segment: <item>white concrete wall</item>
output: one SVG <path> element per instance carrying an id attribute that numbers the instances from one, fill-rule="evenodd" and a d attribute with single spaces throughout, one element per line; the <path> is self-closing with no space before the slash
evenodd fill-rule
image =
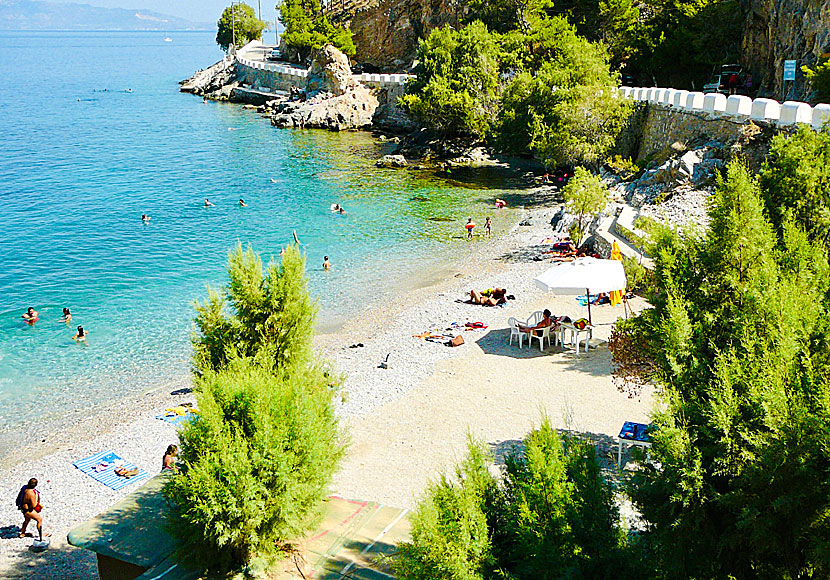
<path id="1" fill-rule="evenodd" d="M 278 76 L 282 80 L 294 82 L 307 78 L 308 74 L 308 70 L 283 65 L 275 63 L 266 63 L 259 61 L 254 61 L 237 56 L 237 62 L 241 65 L 254 70 L 259 70 L 271 72 Z M 404 74 L 365 74 L 354 75 L 355 80 L 369 86 L 378 88 L 387 87 L 396 87 L 405 85 L 412 76 Z"/>
<path id="2" fill-rule="evenodd" d="M 751 99 L 747 96 L 739 95 L 726 96 L 718 93 L 704 93 L 654 87 L 621 87 L 620 93 L 623 97 L 638 101 L 644 101 L 676 107 L 691 111 L 705 112 L 717 116 L 749 117 L 754 120 L 764 121 L 781 126 L 800 124 L 809 125 L 819 131 L 830 119 L 830 104 L 819 104 L 813 107 L 806 103 L 794 101 L 779 102 L 771 99 L 761 98 Z"/>

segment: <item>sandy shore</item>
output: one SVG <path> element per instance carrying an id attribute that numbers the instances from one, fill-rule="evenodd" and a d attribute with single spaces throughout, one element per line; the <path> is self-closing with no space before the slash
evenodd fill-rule
<path id="1" fill-rule="evenodd" d="M 549 220 L 555 212 L 553 195 L 542 190 L 527 193 L 529 226 L 518 226 L 502 237 L 471 242 L 442 281 L 426 280 L 422 287 L 367 310 L 335 333 L 316 337 L 320 351 L 346 378 L 338 411 L 349 432 L 352 445 L 331 490 L 336 493 L 410 508 L 428 480 L 464 455 L 468 432 L 490 444 L 497 456 L 523 437 L 545 411 L 555 426 L 582 432 L 597 440 L 605 453 L 624 420 L 647 420 L 651 397 L 633 401 L 617 391 L 610 377 L 610 354 L 603 344 L 622 308 L 594 308 L 596 349 L 579 355 L 556 348 L 540 353 L 537 346 L 521 349 L 507 344 L 507 317 L 525 318 L 532 312 L 548 306 L 556 315 L 585 316 L 573 298 L 546 297 L 534 287 L 533 278 L 551 265 L 534 259 L 540 255 L 540 242 L 550 234 Z M 96 577 L 94 555 L 65 545 L 66 532 L 132 491 L 130 486 L 116 493 L 75 470 L 72 461 L 109 448 L 153 474 L 159 471 L 163 449 L 177 438 L 174 427 L 153 417 L 173 404 L 192 400 L 192 394 L 180 391 L 182 385 L 173 385 L 116 406 L 26 450 L 32 459 L 3 469 L 0 486 L 8 500 L 0 505 L 0 578 L 86 579 Z M 27 551 L 32 539 L 6 538 L 22 520 L 12 503 L 18 489 L 31 476 L 38 477 L 46 508 L 43 513 L 48 531 L 53 532 L 51 549 L 40 555 Z M 469 321 L 482 321 L 488 329 L 464 332 L 465 344 L 455 349 L 412 337 L 427 330 L 440 330 Z M 462 303 L 471 288 L 497 287 L 506 287 L 517 299 L 498 309 Z M 388 369 L 378 368 L 388 354 Z M 635 300 L 635 311 L 645 306 Z"/>

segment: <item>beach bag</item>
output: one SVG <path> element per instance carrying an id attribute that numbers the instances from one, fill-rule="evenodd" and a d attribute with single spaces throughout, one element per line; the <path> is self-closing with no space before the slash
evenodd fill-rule
<path id="1" fill-rule="evenodd" d="M 464 340 L 463 336 L 460 335 L 453 338 L 448 342 L 451 347 L 455 347 L 463 345 L 465 341 Z"/>
<path id="2" fill-rule="evenodd" d="M 574 322 L 573 321 L 573 326 L 580 330 L 583 330 L 590 325 L 587 319 L 583 318 L 582 318 Z"/>

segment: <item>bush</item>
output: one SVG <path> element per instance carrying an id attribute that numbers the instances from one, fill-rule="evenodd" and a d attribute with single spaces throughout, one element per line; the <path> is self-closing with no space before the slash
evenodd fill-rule
<path id="1" fill-rule="evenodd" d="M 241 47 L 253 40 L 261 39 L 263 30 L 267 28 L 268 24 L 258 19 L 253 8 L 247 4 L 242 3 L 232 5 L 224 10 L 217 24 L 217 31 L 216 42 L 226 52 L 236 36 L 236 47 Z"/>
<path id="2" fill-rule="evenodd" d="M 624 158 L 618 155 L 617 155 L 606 162 L 606 167 L 612 172 L 623 180 L 626 181 L 630 181 L 638 177 L 641 171 L 641 168 L 629 158 Z"/>
<path id="3" fill-rule="evenodd" d="M 201 332 L 194 339 L 199 376 L 194 386 L 200 415 L 180 433 L 183 468 L 163 490 L 174 504 L 170 528 L 180 541 L 179 556 L 197 567 L 227 570 L 240 565 L 266 565 L 287 547 L 285 542 L 310 530 L 343 451 L 333 404 L 333 381 L 311 355 L 311 331 L 315 310 L 306 290 L 302 256 L 295 247 L 287 248 L 280 266 L 270 264 L 264 276 L 260 259 L 251 251 L 238 248 L 230 254 L 228 271 L 232 280 L 225 293 L 230 300 L 230 313 L 224 313 L 224 298 L 214 291 L 206 306 L 199 306 L 197 325 Z"/>
<path id="4" fill-rule="evenodd" d="M 540 427 L 529 434 L 525 448 L 508 455 L 503 481 L 499 482 L 487 469 L 489 457 L 480 443 L 471 442 L 467 459 L 456 471 L 456 482 L 443 478 L 430 486 L 412 516 L 412 541 L 401 545 L 393 562 L 399 580 L 446 578 L 461 579 L 508 578 L 518 580 L 530 579 L 631 577 L 640 566 L 638 557 L 624 558 L 627 548 L 610 486 L 603 480 L 593 446 L 574 437 L 559 438 L 546 418 Z"/>
<path id="5" fill-rule="evenodd" d="M 649 270 L 636 259 L 629 256 L 623 256 L 623 264 L 625 271 L 627 282 L 627 290 L 642 295 L 648 290 L 651 276 Z"/>
<path id="6" fill-rule="evenodd" d="M 332 24 L 327 16 L 319 12 L 320 3 L 315 0 L 286 0 L 279 4 L 280 20 L 286 28 L 282 38 L 287 46 L 297 51 L 301 61 L 307 60 L 313 51 L 319 49 L 326 44 L 331 44 L 348 56 L 354 56 L 356 50 L 350 29 Z"/>
<path id="7" fill-rule="evenodd" d="M 496 114 L 501 51 L 496 37 L 480 22 L 474 22 L 458 31 L 448 27 L 434 30 L 426 40 L 421 41 L 418 51 L 419 63 L 415 70 L 417 77 L 400 101 L 401 105 L 418 120 L 434 128 L 446 137 L 469 137 L 480 139 L 487 134 Z"/>
<path id="8" fill-rule="evenodd" d="M 806 66 L 801 67 L 804 75 L 810 84 L 811 89 L 815 91 L 819 102 L 827 102 L 830 98 L 830 59 L 824 58 L 812 69 Z"/>
<path id="9" fill-rule="evenodd" d="M 608 190 L 599 177 L 582 167 L 577 167 L 572 177 L 562 191 L 567 210 L 577 216 L 571 227 L 570 234 L 576 245 L 580 245 L 590 222 L 604 209 L 609 200 Z"/>

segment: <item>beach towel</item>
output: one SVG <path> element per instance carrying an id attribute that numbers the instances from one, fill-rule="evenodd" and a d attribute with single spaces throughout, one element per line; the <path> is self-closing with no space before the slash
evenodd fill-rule
<path id="1" fill-rule="evenodd" d="M 116 475 L 114 471 L 118 466 L 122 466 L 128 469 L 138 469 L 135 465 L 124 460 L 112 451 L 103 451 L 87 458 L 76 461 L 72 464 L 81 471 L 99 482 L 114 490 L 118 490 L 136 481 L 145 479 L 150 475 L 145 471 L 139 469 L 138 474 L 132 477 L 128 478 Z"/>
<path id="2" fill-rule="evenodd" d="M 178 427 L 183 426 L 193 420 L 198 412 L 196 409 L 192 409 L 188 407 L 180 407 L 167 408 L 164 414 L 155 416 L 155 418 L 172 424 Z"/>

